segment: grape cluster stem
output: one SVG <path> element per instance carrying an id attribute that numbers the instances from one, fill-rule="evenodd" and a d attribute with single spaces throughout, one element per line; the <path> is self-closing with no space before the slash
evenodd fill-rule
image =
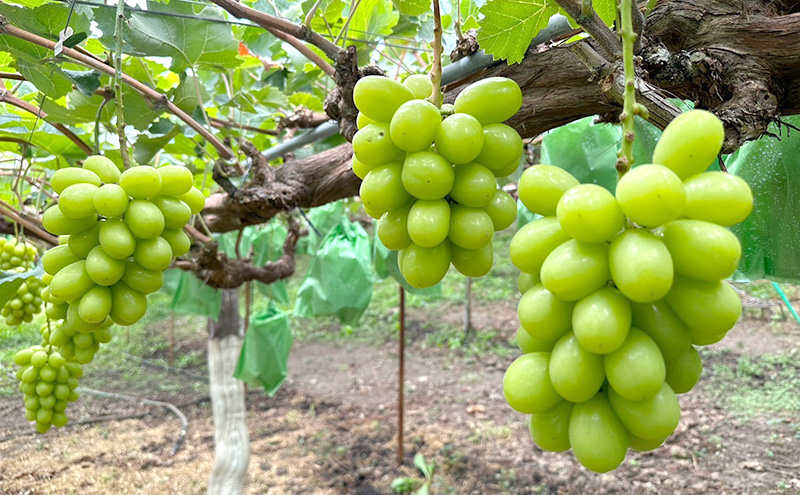
<path id="1" fill-rule="evenodd" d="M 433 90 L 431 97 L 431 103 L 440 109 L 442 105 L 441 77 L 442 69 L 441 59 L 443 50 L 442 39 L 442 28 L 439 1 L 433 0 L 434 26 L 434 38 L 431 44 L 433 51 L 433 65 L 431 73 L 431 79 Z"/>
<path id="2" fill-rule="evenodd" d="M 623 138 L 616 165 L 619 179 L 629 171 L 634 162 L 633 155 L 633 142 L 635 138 L 634 116 L 637 114 L 635 88 L 634 45 L 638 35 L 633 31 L 632 12 L 632 0 L 620 0 L 620 7 L 621 25 L 620 34 L 623 46 L 623 62 L 625 81 L 623 110 L 619 118 L 622 123 L 623 133 Z"/>

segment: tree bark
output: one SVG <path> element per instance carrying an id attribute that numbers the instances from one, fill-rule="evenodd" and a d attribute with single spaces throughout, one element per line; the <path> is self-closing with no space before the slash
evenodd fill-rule
<path id="1" fill-rule="evenodd" d="M 209 479 L 208 495 L 242 495 L 247 475 L 249 460 L 249 438 L 246 420 L 246 409 L 244 384 L 233 376 L 242 344 L 238 289 L 223 290 L 221 311 L 217 322 L 210 318 L 208 323 L 209 337 L 208 359 L 210 392 L 214 421 L 215 463 Z"/>

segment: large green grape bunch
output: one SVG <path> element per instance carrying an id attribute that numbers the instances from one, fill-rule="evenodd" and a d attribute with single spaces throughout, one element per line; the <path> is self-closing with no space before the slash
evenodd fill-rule
<path id="1" fill-rule="evenodd" d="M 65 356 L 54 346 L 49 344 L 45 338 L 43 344 L 18 351 L 13 361 L 20 367 L 17 371 L 16 376 L 20 382 L 19 389 L 24 395 L 25 413 L 26 419 L 35 422 L 37 431 L 41 433 L 47 432 L 52 426 L 61 427 L 67 423 L 68 419 L 65 411 L 69 403 L 80 398 L 77 391 L 78 379 L 84 374 L 80 363 Z M 42 331 L 46 332 L 49 323 L 45 322 Z"/>
<path id="2" fill-rule="evenodd" d="M 146 295 L 156 291 L 163 285 L 163 272 L 175 258 L 189 252 L 190 240 L 183 230 L 192 215 L 200 212 L 204 205 L 204 195 L 193 186 L 193 175 L 188 169 L 178 166 L 153 167 L 135 166 L 121 173 L 113 162 L 101 156 L 92 156 L 85 161 L 82 168 L 67 168 L 56 171 L 51 178 L 51 185 L 59 197 L 58 203 L 45 211 L 42 222 L 46 230 L 60 237 L 60 245 L 45 252 L 42 262 L 49 284 L 45 299 L 51 304 L 47 309 L 47 316 L 54 320 L 65 319 L 63 330 L 83 334 L 90 334 L 108 325 L 110 320 L 119 325 L 132 325 L 144 315 L 147 307 Z M 74 336 L 76 349 L 88 349 L 77 344 L 88 338 Z"/>
<path id="3" fill-rule="evenodd" d="M 43 302 L 41 295 L 43 285 L 42 281 L 34 277 L 30 277 L 19 287 L 16 293 L 0 310 L 0 315 L 5 318 L 5 324 L 10 327 L 18 326 L 25 322 L 31 322 L 34 315 L 41 312 Z M 0 271 L 7 271 L 22 273 L 33 270 L 38 252 L 35 246 L 22 240 L 0 237 Z"/>
<path id="4" fill-rule="evenodd" d="M 485 79 L 469 86 L 460 93 L 453 104 L 441 110 L 425 99 L 432 94 L 432 84 L 425 75 L 411 75 L 402 83 L 381 76 L 368 76 L 359 80 L 354 89 L 354 100 L 359 111 L 358 130 L 353 139 L 354 157 L 352 163 L 354 173 L 363 180 L 360 190 L 361 199 L 368 214 L 378 220 L 377 234 L 385 247 L 400 251 L 398 265 L 409 285 L 420 288 L 434 286 L 446 275 L 451 263 L 462 274 L 473 277 L 483 276 L 491 269 L 493 261 L 492 237 L 494 232 L 508 228 L 516 216 L 516 204 L 512 197 L 498 188 L 496 178 L 507 176 L 518 168 L 523 150 L 522 140 L 516 130 L 502 123 L 519 111 L 522 100 L 521 90 L 513 80 L 497 77 Z"/>
<path id="5" fill-rule="evenodd" d="M 598 472 L 613 470 L 622 462 L 628 449 L 649 450 L 657 448 L 675 430 L 681 416 L 677 395 L 692 390 L 702 373 L 702 362 L 695 347 L 717 342 L 733 327 L 741 313 L 741 303 L 735 290 L 724 280 L 735 272 L 742 251 L 738 239 L 726 227 L 745 220 L 754 202 L 748 185 L 740 178 L 721 172 L 705 172 L 720 151 L 724 136 L 722 123 L 709 112 L 695 110 L 678 116 L 665 130 L 654 151 L 653 164 L 637 166 L 620 179 L 615 196 L 597 185 L 581 184 L 564 170 L 548 165 L 536 165 L 525 171 L 519 183 L 519 197 L 526 207 L 544 217 L 521 227 L 510 244 L 511 261 L 521 270 L 518 343 L 524 354 L 508 367 L 503 384 L 506 400 L 513 409 L 530 415 L 529 429 L 535 442 L 546 451 L 570 450 L 585 467 Z"/>

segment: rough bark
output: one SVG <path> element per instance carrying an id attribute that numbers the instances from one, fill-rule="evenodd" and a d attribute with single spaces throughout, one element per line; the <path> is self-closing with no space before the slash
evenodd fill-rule
<path id="1" fill-rule="evenodd" d="M 244 384 L 233 376 L 242 344 L 238 290 L 223 290 L 221 312 L 217 322 L 209 318 L 209 336 L 208 360 L 209 368 L 209 394 L 211 398 L 214 422 L 215 459 L 207 491 L 208 495 L 239 495 L 243 492 L 249 461 L 249 437 L 246 422 L 246 410 Z"/>

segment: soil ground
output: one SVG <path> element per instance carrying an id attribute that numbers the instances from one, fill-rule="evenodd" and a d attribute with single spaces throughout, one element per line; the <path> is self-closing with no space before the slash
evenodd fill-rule
<path id="1" fill-rule="evenodd" d="M 517 354 L 511 347 L 515 326 L 513 305 L 481 303 L 472 310 L 478 336 L 489 328 L 496 330 L 493 351 L 475 352 L 425 344 L 429 319 L 460 321 L 462 311 L 456 304 L 409 309 L 406 373 L 405 457 L 402 467 L 397 465 L 397 351 L 395 343 L 372 343 L 344 338 L 309 338 L 296 343 L 291 355 L 289 379 L 272 399 L 252 390 L 248 397 L 248 423 L 252 448 L 246 494 L 392 494 L 391 483 L 396 477 L 424 478 L 411 462 L 417 452 L 436 464 L 431 494 L 745 494 L 800 493 L 800 374 L 792 363 L 800 346 L 800 328 L 790 319 L 779 320 L 750 318 L 742 321 L 723 342 L 703 351 L 707 371 L 697 389 L 681 397 L 682 417 L 678 430 L 661 448 L 649 453 L 630 453 L 623 466 L 611 473 L 599 475 L 583 470 L 569 453 L 546 453 L 535 447 L 526 431 L 525 418 L 507 408 L 500 389 L 504 370 Z M 87 377 L 86 386 L 178 403 L 189 419 L 189 433 L 178 453 L 171 455 L 181 425 L 173 415 L 129 401 L 113 400 L 85 394 L 72 411 L 73 425 L 41 436 L 30 433 L 17 397 L 0 398 L 0 495 L 73 494 L 202 494 L 213 463 L 213 421 L 207 402 L 185 405 L 203 398 L 205 391 L 203 359 L 169 375 L 170 388 L 152 387 L 161 370 L 138 364 L 136 373 Z M 205 352 L 202 333 L 179 340 L 177 352 Z M 144 417 L 83 424 L 79 421 L 149 412 Z M 783 384 L 779 391 L 766 387 L 770 382 Z"/>

